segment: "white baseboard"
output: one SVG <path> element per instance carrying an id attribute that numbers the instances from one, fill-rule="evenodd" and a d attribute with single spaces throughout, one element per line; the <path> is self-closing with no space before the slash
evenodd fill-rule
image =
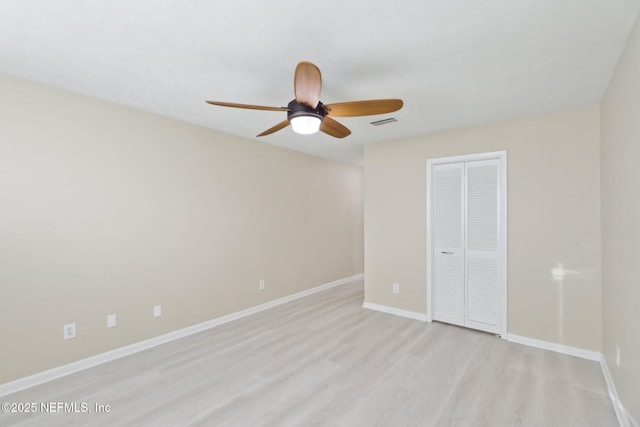
<path id="1" fill-rule="evenodd" d="M 570 346 L 544 341 L 512 334 L 507 334 L 506 338 L 508 341 L 542 349 L 556 352 L 598 362 L 600 362 L 602 356 L 600 352 L 592 351 Z"/>
<path id="2" fill-rule="evenodd" d="M 399 316 L 422 321 L 426 322 L 427 318 L 426 314 L 418 313 L 397 308 L 364 302 L 362 307 L 369 309 Z"/>
<path id="3" fill-rule="evenodd" d="M 0 385 L 0 397 L 10 394 L 47 382 L 126 356 L 218 326 L 304 297 L 363 278 L 365 274 L 361 273 L 353 276 L 341 279 L 259 305 L 198 324 L 126 346 L 58 367 Z"/>
<path id="4" fill-rule="evenodd" d="M 638 425 L 633 418 L 628 412 L 620 400 L 618 396 L 616 388 L 605 358 L 603 356 L 600 361 L 601 369 L 607 385 L 610 397 L 612 401 L 613 407 L 621 427 L 638 427 Z"/>

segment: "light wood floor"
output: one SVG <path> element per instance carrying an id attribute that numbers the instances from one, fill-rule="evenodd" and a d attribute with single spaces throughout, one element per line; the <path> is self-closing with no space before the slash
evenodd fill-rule
<path id="1" fill-rule="evenodd" d="M 491 335 L 437 323 L 430 324 L 363 309 L 363 283 L 358 282 L 337 287 L 249 317 L 2 398 L 0 402 L 85 402 L 92 411 L 96 403 L 111 406 L 110 413 L 0 414 L 0 426 L 134 426 L 458 426 L 524 426 L 601 427 L 618 425 L 598 363 L 503 341 Z"/>

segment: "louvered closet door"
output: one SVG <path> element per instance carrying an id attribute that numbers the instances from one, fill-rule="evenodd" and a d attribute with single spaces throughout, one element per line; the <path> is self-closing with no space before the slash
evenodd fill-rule
<path id="1" fill-rule="evenodd" d="M 435 320 L 464 326 L 465 319 L 464 311 L 464 249 L 463 245 L 464 233 L 464 175 L 465 171 L 463 162 L 457 164 L 435 165 L 433 171 L 433 225 L 434 269 L 433 316 Z"/>
<path id="2" fill-rule="evenodd" d="M 499 225 L 499 187 L 498 160 L 465 162 L 466 176 L 466 253 L 465 264 L 466 278 L 465 301 L 465 326 L 493 333 L 500 333 L 499 302 L 499 255 L 498 235 Z"/>

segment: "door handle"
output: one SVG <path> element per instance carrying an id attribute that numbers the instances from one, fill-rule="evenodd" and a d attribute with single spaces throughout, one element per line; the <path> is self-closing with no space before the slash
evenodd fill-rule
<path id="1" fill-rule="evenodd" d="M 453 253 L 454 252 L 442 251 L 441 250 L 441 254 L 448 254 L 452 255 Z"/>

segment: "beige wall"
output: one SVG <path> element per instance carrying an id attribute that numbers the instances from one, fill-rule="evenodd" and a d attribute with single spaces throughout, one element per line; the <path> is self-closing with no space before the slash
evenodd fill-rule
<path id="1" fill-rule="evenodd" d="M 365 301 L 419 313 L 426 313 L 426 159 L 507 149 L 508 163 L 508 333 L 594 351 L 601 350 L 601 310 L 599 178 L 599 108 L 594 107 L 514 120 L 365 146 Z M 550 271 L 560 263 L 569 272 L 562 282 L 554 281 Z M 401 293 L 393 295 L 391 288 L 393 282 L 400 283 Z"/>
<path id="2" fill-rule="evenodd" d="M 362 168 L 321 159 L 258 142 L 244 140 L 199 127 L 0 75 L 0 384 L 18 378 L 214 318 L 363 272 Z M 78 338 L 62 341 L 62 326 L 70 322 L 77 322 Z M 104 324 L 108 313 L 117 313 L 119 326 L 108 330 Z M 152 305 L 163 304 L 163 317 L 152 318 Z M 258 280 L 266 280 L 266 290 L 258 291 Z"/>
<path id="3" fill-rule="evenodd" d="M 640 78 L 640 24 L 637 23 L 618 65 L 601 107 L 601 172 L 602 176 L 601 199 L 602 206 L 603 298 L 603 352 L 621 400 L 636 421 L 640 423 L 640 311 Z M 621 348 L 621 364 L 618 368 L 615 362 L 616 346 Z"/>

